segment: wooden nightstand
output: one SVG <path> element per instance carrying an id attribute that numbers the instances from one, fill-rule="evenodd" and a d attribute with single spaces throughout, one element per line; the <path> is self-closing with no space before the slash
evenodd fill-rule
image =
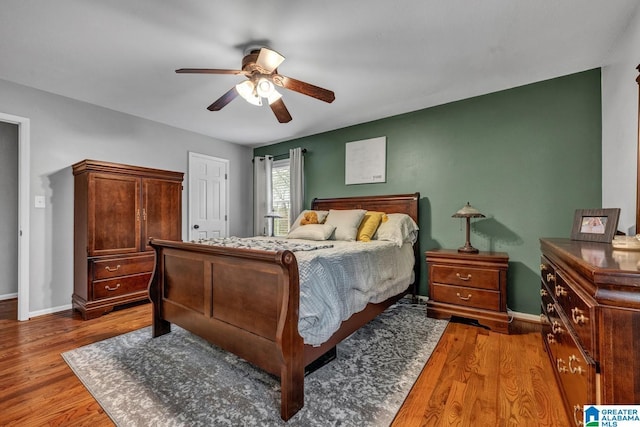
<path id="1" fill-rule="evenodd" d="M 509 334 L 509 323 L 506 305 L 506 293 L 508 262 L 508 254 L 497 252 L 480 252 L 476 254 L 460 253 L 456 250 L 436 249 L 425 252 L 429 279 L 429 299 L 427 305 L 427 316 L 434 318 L 448 318 L 455 316 L 477 320 L 479 324 L 486 326 L 497 332 Z"/>

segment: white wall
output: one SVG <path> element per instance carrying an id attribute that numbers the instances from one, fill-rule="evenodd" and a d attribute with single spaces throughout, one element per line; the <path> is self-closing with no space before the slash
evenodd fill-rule
<path id="1" fill-rule="evenodd" d="M 606 208 L 613 207 L 621 207 L 621 214 L 618 229 L 630 234 L 636 234 L 635 223 L 638 145 L 638 85 L 635 80 L 638 75 L 636 68 L 640 63 L 640 7 L 638 7 L 623 36 L 612 48 L 612 52 L 602 70 L 602 206 Z"/>
<path id="2" fill-rule="evenodd" d="M 73 288 L 73 178 L 71 165 L 86 158 L 185 172 L 183 198 L 183 239 L 187 236 L 187 184 L 188 150 L 229 160 L 230 198 L 230 235 L 248 236 L 252 229 L 252 149 L 218 140 L 56 95 L 0 80 L 0 112 L 30 119 L 31 138 L 30 241 L 30 256 L 29 313 L 39 312 L 70 305 Z M 36 195 L 45 195 L 46 209 L 34 209 L 33 200 Z"/>

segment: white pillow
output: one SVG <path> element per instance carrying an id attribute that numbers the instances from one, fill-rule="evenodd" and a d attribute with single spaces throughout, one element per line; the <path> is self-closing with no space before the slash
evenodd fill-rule
<path id="1" fill-rule="evenodd" d="M 360 209 L 348 210 L 333 210 L 332 208 L 327 216 L 325 223 L 336 227 L 333 238 L 335 240 L 352 241 L 356 241 L 357 231 L 359 226 L 367 210 Z"/>
<path id="2" fill-rule="evenodd" d="M 297 228 L 301 225 L 300 223 L 301 221 L 304 217 L 306 213 L 311 212 L 313 211 L 311 210 L 303 210 L 298 216 L 292 225 L 291 224 L 290 231 L 291 231 Z M 327 211 L 315 210 L 316 213 L 318 218 L 318 223 L 322 224 L 325 220 L 329 212 L 330 211 Z M 308 225 L 313 225 L 311 224 L 305 224 Z"/>
<path id="3" fill-rule="evenodd" d="M 298 228 L 292 230 L 288 233 L 287 238 L 296 239 L 317 240 L 315 241 L 326 240 L 331 236 L 334 231 L 336 227 L 332 225 L 326 224 L 307 224 L 307 225 L 296 227 Z"/>
<path id="4" fill-rule="evenodd" d="M 381 223 L 373 238 L 375 240 L 380 240 L 391 241 L 396 243 L 400 248 L 404 242 L 414 244 L 416 241 L 419 228 L 412 218 L 406 214 L 394 213 L 392 214 L 387 214 L 387 221 Z"/>

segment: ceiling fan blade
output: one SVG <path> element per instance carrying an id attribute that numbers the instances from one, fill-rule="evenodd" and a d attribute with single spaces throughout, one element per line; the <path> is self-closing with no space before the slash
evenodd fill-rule
<path id="1" fill-rule="evenodd" d="M 270 106 L 276 117 L 280 123 L 284 123 L 291 122 L 292 118 L 282 99 L 281 98 L 270 104 Z"/>
<path id="2" fill-rule="evenodd" d="M 212 69 L 190 68 L 182 68 L 174 71 L 177 73 L 185 73 L 208 74 L 236 74 L 234 75 L 241 74 L 247 75 L 250 74 L 243 70 L 216 69 Z"/>
<path id="3" fill-rule="evenodd" d="M 234 85 L 228 92 L 227 92 L 218 99 L 207 108 L 210 111 L 219 111 L 238 96 L 238 93 Z"/>
<path id="4" fill-rule="evenodd" d="M 325 102 L 330 103 L 335 100 L 335 96 L 334 92 L 311 84 L 288 77 L 281 75 L 273 75 L 272 78 L 273 83 L 284 88 L 301 93 L 305 95 L 310 96 Z"/>
<path id="5" fill-rule="evenodd" d="M 266 48 L 261 48 L 259 52 L 258 56 L 256 60 L 256 65 L 262 68 L 268 73 L 272 73 L 285 59 L 282 55 L 270 49 Z"/>

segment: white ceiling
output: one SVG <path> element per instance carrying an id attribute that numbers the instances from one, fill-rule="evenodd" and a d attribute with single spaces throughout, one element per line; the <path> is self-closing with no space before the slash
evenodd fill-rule
<path id="1" fill-rule="evenodd" d="M 2 0 L 0 7 L 0 78 L 231 142 L 254 146 L 297 138 L 605 65 L 610 52 L 638 9 L 639 0 L 334 0 L 299 1 L 287 0 Z M 336 99 L 331 105 L 284 89 L 284 99 L 293 119 L 289 124 L 279 124 L 268 107 L 255 107 L 238 98 L 219 112 L 209 112 L 206 107 L 245 77 L 232 75 L 175 74 L 176 68 L 240 68 L 245 46 L 256 43 L 266 45 L 287 57 L 278 70 L 282 74 L 335 91 Z"/>

